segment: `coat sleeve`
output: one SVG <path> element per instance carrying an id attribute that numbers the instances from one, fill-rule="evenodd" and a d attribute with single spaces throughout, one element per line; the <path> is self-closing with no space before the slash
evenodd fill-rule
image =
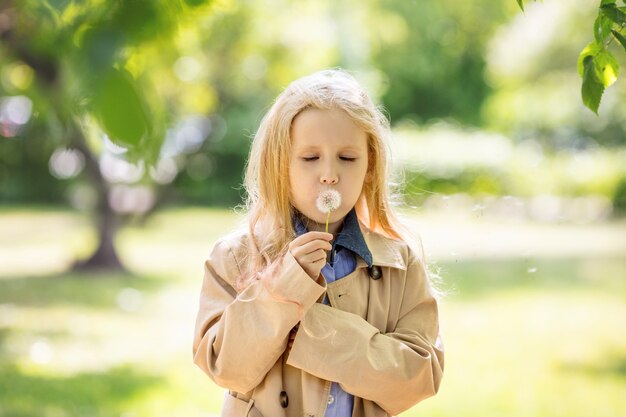
<path id="1" fill-rule="evenodd" d="M 399 319 L 393 332 L 383 333 L 358 315 L 318 303 L 308 310 L 300 325 L 287 360 L 287 364 L 299 368 L 320 378 L 337 382 L 348 393 L 375 402 L 391 415 L 397 415 L 437 392 L 442 378 L 444 363 L 443 348 L 439 334 L 437 302 L 428 289 L 425 269 L 420 261 L 413 259 L 409 262 Z"/>
<path id="2" fill-rule="evenodd" d="M 234 282 L 241 272 L 232 251 L 225 240 L 221 240 L 215 244 L 208 259 L 204 262 L 204 276 L 199 301 L 199 308 L 196 320 L 193 347 L 193 360 L 215 383 L 224 388 L 243 393 L 250 391 L 259 384 L 286 348 L 289 332 L 300 319 L 298 312 L 298 303 L 305 311 L 312 306 L 325 290 L 325 284 L 321 285 L 310 278 L 289 252 L 282 258 L 280 266 L 265 284 L 259 279 L 238 294 L 234 288 Z"/>

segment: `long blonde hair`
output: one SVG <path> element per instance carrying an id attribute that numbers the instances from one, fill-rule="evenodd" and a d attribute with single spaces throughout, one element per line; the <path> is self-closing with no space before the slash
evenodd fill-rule
<path id="1" fill-rule="evenodd" d="M 355 206 L 358 219 L 371 230 L 390 238 L 404 241 L 425 264 L 422 242 L 412 234 L 393 209 L 401 200 L 400 194 L 394 191 L 400 184 L 392 182 L 391 155 L 389 146 L 390 132 L 389 121 L 351 74 L 340 68 L 320 71 L 293 81 L 277 98 L 262 120 L 254 137 L 247 162 L 244 184 L 247 192 L 242 227 L 247 227 L 252 245 L 247 271 L 237 284 L 242 289 L 257 275 L 285 253 L 289 243 L 297 236 L 292 223 L 293 209 L 289 199 L 289 166 L 292 142 L 290 133 L 293 119 L 302 111 L 309 108 L 328 110 L 339 109 L 345 112 L 355 124 L 366 132 L 368 139 L 368 171 L 362 192 Z"/>

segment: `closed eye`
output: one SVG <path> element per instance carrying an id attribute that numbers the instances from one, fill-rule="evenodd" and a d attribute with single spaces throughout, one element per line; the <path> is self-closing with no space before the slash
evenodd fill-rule
<path id="1" fill-rule="evenodd" d="M 305 161 L 313 161 L 319 159 L 318 157 L 303 157 L 302 159 Z M 358 158 L 348 157 L 341 157 L 339 158 L 345 161 L 350 161 L 350 162 L 355 160 Z"/>

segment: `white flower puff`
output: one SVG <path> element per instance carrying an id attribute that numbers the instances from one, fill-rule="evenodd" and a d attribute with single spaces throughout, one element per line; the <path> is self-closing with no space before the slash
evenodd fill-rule
<path id="1" fill-rule="evenodd" d="M 341 194 L 336 190 L 332 189 L 328 189 L 321 192 L 320 193 L 316 201 L 316 205 L 319 210 L 324 213 L 328 213 L 331 211 L 335 210 L 340 206 L 341 202 Z"/>

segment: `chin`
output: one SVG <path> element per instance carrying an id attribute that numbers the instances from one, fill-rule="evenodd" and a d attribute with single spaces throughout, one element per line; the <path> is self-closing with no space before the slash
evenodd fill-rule
<path id="1" fill-rule="evenodd" d="M 303 212 L 301 213 L 309 219 L 309 221 L 316 223 L 320 225 L 325 225 L 326 221 L 326 215 L 318 211 L 314 210 L 313 211 L 308 213 L 307 212 Z M 332 223 L 336 220 L 333 220 L 333 215 L 331 212 L 331 217 L 328 223 Z"/>
<path id="2" fill-rule="evenodd" d="M 320 213 L 316 213 L 315 216 L 307 216 L 309 219 L 311 221 L 321 225 L 325 225 L 326 221 L 326 217 L 325 215 Z M 329 220 L 329 224 L 333 222 L 332 215 L 331 213 L 331 219 Z"/>
<path id="3" fill-rule="evenodd" d="M 324 226 L 326 223 L 327 214 L 323 213 L 317 209 L 314 205 L 311 209 L 305 211 L 298 209 L 299 211 L 311 221 Z M 329 220 L 329 224 L 338 222 L 344 218 L 347 214 L 349 210 L 345 210 L 341 206 L 339 209 L 332 211 Z"/>
<path id="4" fill-rule="evenodd" d="M 347 213 L 342 213 L 344 212 L 340 210 L 336 210 L 332 212 L 331 213 L 329 220 L 329 224 L 334 223 L 340 221 L 344 218 Z M 319 223 L 324 225 L 326 224 L 327 214 L 324 214 L 320 213 L 321 220 Z M 318 220 L 312 219 L 316 222 Z"/>

